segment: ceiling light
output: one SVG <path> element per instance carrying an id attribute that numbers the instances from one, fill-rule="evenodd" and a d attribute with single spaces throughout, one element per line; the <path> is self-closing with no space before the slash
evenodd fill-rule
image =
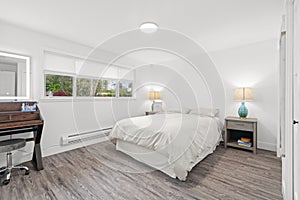
<path id="1" fill-rule="evenodd" d="M 140 26 L 140 29 L 142 32 L 150 34 L 151 33 L 155 33 L 158 29 L 158 25 L 152 22 L 144 22 L 146 23 L 142 23 Z"/>

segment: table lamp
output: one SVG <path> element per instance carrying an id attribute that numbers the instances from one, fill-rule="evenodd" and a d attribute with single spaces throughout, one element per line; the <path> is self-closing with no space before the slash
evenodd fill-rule
<path id="1" fill-rule="evenodd" d="M 241 118 L 246 118 L 248 114 L 248 110 L 245 105 L 245 101 L 249 100 L 253 100 L 253 95 L 252 88 L 242 87 L 244 88 L 236 88 L 234 92 L 234 100 L 242 100 L 241 105 L 238 110 L 238 113 Z"/>
<path id="2" fill-rule="evenodd" d="M 158 91 L 150 91 L 148 94 L 148 99 L 153 101 L 152 105 L 151 106 L 151 110 L 153 113 L 154 109 L 155 100 L 159 100 L 160 98 L 160 92 Z"/>

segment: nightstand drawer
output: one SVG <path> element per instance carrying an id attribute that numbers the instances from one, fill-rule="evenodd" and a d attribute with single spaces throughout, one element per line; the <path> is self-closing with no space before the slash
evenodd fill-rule
<path id="1" fill-rule="evenodd" d="M 227 121 L 227 128 L 230 129 L 240 130 L 247 131 L 254 131 L 253 123 L 249 122 L 245 122 L 231 121 Z"/>

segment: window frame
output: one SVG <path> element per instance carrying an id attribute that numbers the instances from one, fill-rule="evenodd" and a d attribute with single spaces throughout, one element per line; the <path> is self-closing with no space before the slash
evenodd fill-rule
<path id="1" fill-rule="evenodd" d="M 45 72 L 44 70 L 44 79 L 43 83 L 44 81 L 43 88 L 43 97 L 46 99 L 72 99 L 74 96 L 74 92 L 76 88 L 75 89 L 74 84 L 76 80 L 74 76 L 74 74 L 70 73 L 58 72 L 46 70 Z M 46 93 L 47 92 L 46 89 L 46 83 L 47 79 L 46 77 L 47 75 L 51 75 L 64 76 L 72 77 L 72 95 L 70 96 L 47 96 Z"/>
<path id="2" fill-rule="evenodd" d="M 98 80 L 101 81 L 103 80 L 116 81 L 116 90 L 115 88 L 116 92 L 116 95 L 114 96 L 92 96 L 95 98 L 101 98 L 99 99 L 106 98 L 118 98 L 118 88 L 119 82 L 118 84 L 118 79 L 113 78 L 109 78 L 103 77 L 102 78 L 94 79 L 98 81 Z"/>
<path id="3" fill-rule="evenodd" d="M 82 77 L 78 76 L 80 77 L 75 77 L 76 82 L 75 86 L 76 90 L 76 95 L 75 93 L 74 97 L 79 98 L 87 98 L 94 97 L 92 95 L 88 96 L 79 96 L 77 92 L 77 80 L 80 79 L 85 79 L 90 81 L 90 89 L 89 87 L 90 91 L 90 94 L 92 94 L 92 81 L 95 80 L 90 78 L 84 77 Z"/>
<path id="4" fill-rule="evenodd" d="M 78 75 L 74 73 L 60 72 L 48 70 L 44 70 L 44 74 L 43 72 L 44 77 L 43 92 L 43 97 L 40 99 L 48 99 L 59 100 L 84 99 L 89 100 L 93 99 L 97 100 L 118 99 L 136 99 L 136 95 L 135 97 L 133 90 L 134 91 L 135 80 L 125 79 L 121 79 L 105 77 L 100 77 L 102 78 L 90 76 Z M 94 81 L 109 80 L 115 80 L 116 82 L 116 95 L 111 97 L 107 96 L 95 96 L 94 94 L 91 96 L 77 96 L 77 79 L 90 79 L 91 83 L 90 87 L 92 87 L 92 83 Z M 66 76 L 72 77 L 72 96 L 46 96 L 46 77 L 47 75 L 51 75 Z M 130 97 L 121 97 L 119 93 L 119 85 L 121 81 L 127 81 L 132 83 L 132 96 Z"/>
<path id="5" fill-rule="evenodd" d="M 117 91 L 118 89 L 118 98 L 122 98 L 120 99 L 125 98 L 125 99 L 132 98 L 137 98 L 134 96 L 134 92 L 132 91 L 134 91 L 134 87 L 135 81 L 134 80 L 126 79 L 119 79 L 118 82 L 117 87 L 118 85 Z M 120 83 L 121 81 L 125 81 L 133 83 L 132 84 L 132 89 L 131 96 L 129 97 L 124 96 L 120 96 L 120 90 L 119 92 L 120 88 Z"/>

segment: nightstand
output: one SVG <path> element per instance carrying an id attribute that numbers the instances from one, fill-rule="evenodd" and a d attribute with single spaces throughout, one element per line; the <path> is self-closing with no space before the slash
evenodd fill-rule
<path id="1" fill-rule="evenodd" d="M 146 110 L 145 115 L 152 115 L 158 113 L 156 112 L 151 111 L 147 111 Z"/>
<path id="2" fill-rule="evenodd" d="M 224 140 L 225 148 L 229 147 L 233 147 L 253 151 L 254 154 L 256 154 L 257 146 L 257 119 L 255 118 L 248 118 L 230 117 L 226 117 L 225 122 L 225 136 Z M 252 146 L 250 147 L 242 146 L 238 145 L 237 141 L 242 137 L 251 138 Z"/>

